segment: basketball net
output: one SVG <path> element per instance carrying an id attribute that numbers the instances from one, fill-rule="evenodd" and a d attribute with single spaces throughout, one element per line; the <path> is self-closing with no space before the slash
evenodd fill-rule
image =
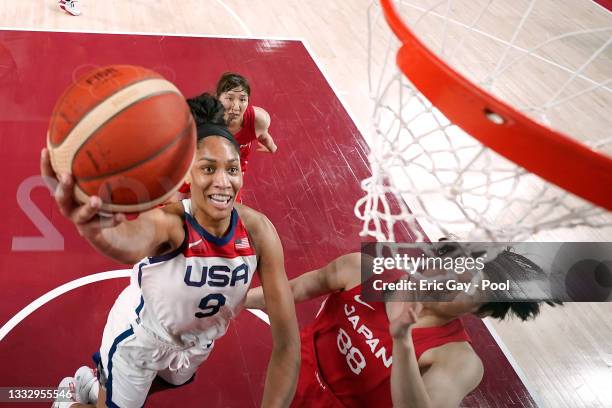
<path id="1" fill-rule="evenodd" d="M 612 225 L 612 84 L 612 14 L 590 0 L 575 0 L 573 7 L 553 0 L 507 2 L 467 0 L 421 1 L 382 0 L 371 5 L 369 11 L 369 89 L 374 102 L 373 131 L 368 136 L 372 176 L 361 182 L 365 195 L 356 203 L 355 214 L 363 223 L 362 235 L 375 237 L 379 241 L 395 241 L 396 223 L 406 223 L 417 236 L 418 241 L 453 235 L 468 241 L 510 241 L 524 240 L 540 231 L 581 226 L 596 228 Z M 429 51 L 441 64 L 418 66 Z M 418 51 L 419 43 L 426 47 L 422 53 Z M 451 70 L 450 80 L 442 79 Z M 478 109 L 470 112 L 472 104 Z"/>

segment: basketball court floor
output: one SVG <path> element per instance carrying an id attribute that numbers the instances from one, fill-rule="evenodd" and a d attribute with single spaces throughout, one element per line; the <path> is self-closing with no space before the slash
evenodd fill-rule
<path id="1" fill-rule="evenodd" d="M 277 228 L 285 249 L 286 267 L 289 277 L 295 277 L 343 253 L 359 250 L 361 224 L 353 217 L 353 205 L 361 195 L 360 180 L 367 176 L 367 145 L 359 129 L 364 129 L 367 120 L 364 37 L 367 2 L 359 1 L 343 6 L 314 1 L 308 6 L 290 0 L 282 6 L 269 2 L 255 8 L 245 1 L 125 2 L 82 3 L 84 15 L 77 18 L 64 15 L 53 2 L 1 2 L 0 24 L 7 28 L 0 33 L 0 161 L 5 179 L 0 187 L 5 198 L 0 208 L 5 216 L 1 235 L 2 249 L 0 324 L 0 387 L 27 386 L 50 387 L 90 360 L 90 354 L 98 348 L 108 309 L 127 282 L 127 266 L 113 263 L 92 250 L 57 211 L 48 192 L 37 177 L 39 150 L 44 145 L 48 116 L 58 95 L 79 73 L 95 66 L 119 63 L 143 65 L 163 74 L 188 96 L 212 89 L 218 76 L 227 69 L 242 73 L 252 81 L 252 104 L 264 107 L 272 116 L 271 132 L 280 149 L 275 156 L 255 152 L 243 189 L 243 202 L 268 215 Z M 464 400 L 463 406 L 500 407 L 515 406 L 588 407 L 611 406 L 612 361 L 612 310 L 608 304 L 582 304 L 546 311 L 538 321 L 522 324 L 466 321 L 477 351 L 485 365 L 485 378 L 479 387 Z M 250 407 L 259 405 L 271 343 L 268 326 L 260 317 L 245 311 L 232 325 L 192 383 L 179 389 L 152 393 L 146 406 Z M 319 300 L 297 306 L 301 328 L 313 319 Z M 53 32 L 49 30 L 89 32 L 136 32 L 140 34 L 92 34 Z M 188 33 L 195 35 L 141 35 L 147 32 Z M 397 240 L 411 240 L 411 234 L 405 229 Z"/>

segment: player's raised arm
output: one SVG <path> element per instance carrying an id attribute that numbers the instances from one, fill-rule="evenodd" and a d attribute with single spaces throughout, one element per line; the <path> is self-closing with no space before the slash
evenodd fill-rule
<path id="1" fill-rule="evenodd" d="M 478 386 L 482 378 L 483 370 L 481 361 L 475 354 L 468 351 L 460 344 L 453 349 L 439 352 L 436 359 L 421 377 L 412 338 L 411 326 L 415 323 L 422 307 L 421 304 L 402 301 L 386 302 L 387 313 L 390 323 L 389 331 L 393 339 L 393 363 L 391 373 L 391 394 L 394 408 L 410 407 L 415 408 L 454 408 L 458 406 L 466 395 Z"/>
<path id="2" fill-rule="evenodd" d="M 285 272 L 283 250 L 279 237 L 272 223 L 263 215 L 250 210 L 250 214 L 241 213 L 241 217 L 245 220 L 249 220 L 249 226 L 258 255 L 258 273 L 259 273 L 271 326 L 273 342 L 273 348 L 267 371 L 262 406 L 267 407 L 287 407 L 293 399 L 296 387 L 300 364 L 300 344 L 297 319 L 289 285 Z"/>
<path id="3" fill-rule="evenodd" d="M 102 200 L 96 196 L 89 197 L 88 202 L 84 204 L 77 202 L 74 196 L 74 182 L 69 173 L 57 176 L 51 167 L 49 153 L 46 148 L 41 151 L 41 174 L 49 184 L 55 184 L 54 180 L 58 181 L 55 191 L 55 199 L 62 215 L 71 220 L 81 235 L 94 247 L 102 253 L 120 262 L 131 264 L 136 262 L 144 257 L 158 255 L 171 251 L 180 245 L 184 238 L 184 233 L 179 209 L 171 207 L 167 209 L 154 209 L 141 213 L 137 219 L 128 221 L 124 214 L 114 214 L 108 217 L 99 216 Z"/>
<path id="4" fill-rule="evenodd" d="M 264 109 L 254 106 L 255 118 L 255 130 L 258 142 L 260 146 L 259 151 L 263 151 L 273 153 L 277 151 L 277 147 L 272 137 L 269 133 L 269 128 L 271 121 L 270 115 Z"/>
<path id="5" fill-rule="evenodd" d="M 359 284 L 361 255 L 360 253 L 350 253 L 336 258 L 324 267 L 307 272 L 289 281 L 295 304 L 308 300 L 337 291 L 348 289 Z M 244 307 L 258 309 L 267 309 L 262 287 L 249 289 Z"/>

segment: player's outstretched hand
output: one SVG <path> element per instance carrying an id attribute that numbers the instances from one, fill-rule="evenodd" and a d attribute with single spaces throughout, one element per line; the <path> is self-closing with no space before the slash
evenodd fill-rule
<path id="1" fill-rule="evenodd" d="M 277 146 L 274 144 L 271 145 L 271 147 L 266 147 L 263 143 L 259 142 L 258 141 L 258 146 L 257 151 L 262 152 L 271 153 L 275 153 L 277 149 Z"/>
<path id="2" fill-rule="evenodd" d="M 396 301 L 389 302 L 387 307 L 390 321 L 389 330 L 391 335 L 394 340 L 399 340 L 404 341 L 408 339 L 410 327 L 416 322 L 422 309 L 422 304 L 418 302 Z"/>
<path id="3" fill-rule="evenodd" d="M 45 147 L 41 152 L 40 166 L 41 170 L 41 175 L 51 190 L 55 190 L 54 196 L 59 209 L 62 214 L 73 222 L 82 236 L 87 237 L 91 237 L 98 234 L 102 229 L 116 226 L 125 220 L 125 215 L 118 213 L 101 217 L 99 213 L 102 203 L 101 199 L 96 196 L 91 196 L 85 204 L 78 202 L 74 196 L 74 180 L 70 174 L 63 174 L 58 177 L 51 166 L 49 151 Z"/>

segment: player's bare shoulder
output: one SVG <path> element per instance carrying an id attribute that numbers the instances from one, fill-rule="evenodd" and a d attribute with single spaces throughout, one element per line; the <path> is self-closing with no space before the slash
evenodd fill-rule
<path id="1" fill-rule="evenodd" d="M 256 130 L 263 131 L 267 130 L 270 125 L 271 118 L 268 112 L 264 109 L 260 107 L 253 106 L 254 112 L 255 124 Z"/>
<path id="2" fill-rule="evenodd" d="M 184 218 L 184 208 L 182 202 L 178 201 L 180 202 L 172 202 L 165 205 L 161 207 L 160 208 L 164 214 L 177 216 L 181 219 Z"/>
<path id="3" fill-rule="evenodd" d="M 158 222 L 168 231 L 168 236 L 171 248 L 175 248 L 182 243 L 184 236 L 183 219 L 184 221 L 184 208 L 181 202 L 172 202 L 158 208 L 153 209 L 147 212 L 148 217 L 157 218 Z"/>
<path id="4" fill-rule="evenodd" d="M 236 204 L 235 207 L 239 216 L 247 230 L 256 248 L 261 248 L 263 241 L 276 237 L 276 231 L 270 220 L 263 214 L 247 206 L 240 204 Z"/>

